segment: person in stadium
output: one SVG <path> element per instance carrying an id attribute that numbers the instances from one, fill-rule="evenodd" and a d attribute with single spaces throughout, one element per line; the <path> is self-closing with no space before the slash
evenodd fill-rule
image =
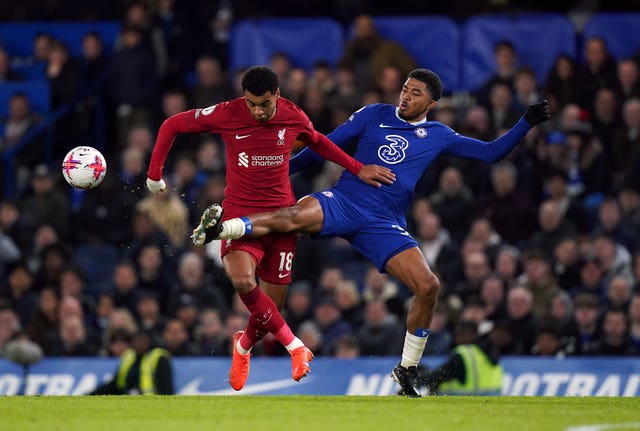
<path id="1" fill-rule="evenodd" d="M 243 97 L 201 109 L 194 109 L 176 114 L 165 120 L 159 130 L 149 167 L 147 185 L 150 191 L 156 193 L 167 189 L 162 177 L 162 167 L 176 135 L 180 133 L 197 132 L 219 133 L 225 142 L 227 168 L 224 207 L 228 218 L 259 211 L 270 211 L 294 205 L 295 199 L 288 176 L 289 156 L 296 141 L 302 141 L 326 158 L 344 167 L 365 186 L 374 188 L 393 181 L 394 175 L 389 168 L 378 166 L 366 166 L 350 157 L 323 135 L 315 131 L 307 116 L 292 102 L 280 96 L 278 75 L 268 67 L 258 66 L 247 69 L 242 79 Z M 237 332 L 233 338 L 234 347 L 229 377 L 231 386 L 236 390 L 243 389 L 249 373 L 251 347 L 269 331 L 291 354 L 293 379 L 297 381 L 307 375 L 313 354 L 292 332 L 278 310 L 282 307 L 291 278 L 292 262 L 295 254 L 296 234 L 283 235 L 277 234 L 265 238 L 223 242 L 221 253 L 225 270 L 241 300 L 251 313 L 246 330 Z M 195 236 L 204 240 L 204 230 Z M 256 285 L 256 274 L 260 281 L 260 289 Z"/>
<path id="2" fill-rule="evenodd" d="M 501 391 L 504 372 L 503 368 L 499 363 L 500 353 L 496 347 L 478 336 L 478 327 L 475 322 L 468 320 L 462 320 L 456 325 L 455 338 L 456 347 L 452 351 L 447 361 L 432 371 L 421 367 L 418 371 L 418 386 L 426 388 L 429 394 L 448 395 L 500 395 Z"/>
<path id="3" fill-rule="evenodd" d="M 88 395 L 137 395 L 142 394 L 147 395 L 151 394 L 158 395 L 171 395 L 175 394 L 171 356 L 167 350 L 154 346 L 152 334 L 146 331 L 141 331 L 133 335 L 126 331 L 117 331 L 113 333 L 110 341 L 119 340 L 131 346 L 120 355 L 120 364 L 113 378 L 95 389 Z"/>
<path id="4" fill-rule="evenodd" d="M 253 238 L 276 232 L 301 232 L 325 237 L 338 236 L 346 238 L 354 248 L 375 263 L 381 272 L 387 272 L 399 279 L 414 293 L 407 315 L 407 328 L 401 362 L 392 370 L 392 376 L 400 385 L 407 396 L 420 397 L 416 384 L 417 365 L 422 355 L 429 333 L 429 328 L 440 287 L 439 281 L 430 269 L 416 242 L 406 230 L 405 213 L 413 197 L 413 190 L 418 179 L 438 155 L 445 154 L 496 162 L 508 154 L 532 127 L 551 118 L 547 100 L 529 106 L 521 119 L 504 135 L 491 142 L 482 141 L 460 135 L 439 122 L 427 121 L 427 113 L 435 107 L 442 92 L 442 84 L 438 74 L 426 69 L 416 69 L 409 73 L 400 93 L 398 106 L 383 104 L 368 105 L 356 112 L 344 123 L 328 135 L 338 146 L 345 146 L 356 138 L 358 142 L 355 158 L 364 163 L 382 163 L 392 168 L 397 177 L 396 181 L 378 188 L 366 188 L 349 172 L 344 172 L 338 182 L 332 188 L 303 197 L 296 205 L 273 212 L 226 219 L 220 224 L 220 207 L 215 204 L 206 209 L 200 223 L 194 231 L 194 243 L 201 244 L 214 239 L 234 239 L 249 235 Z M 322 160 L 306 148 L 291 160 L 290 172 L 294 173 Z"/>

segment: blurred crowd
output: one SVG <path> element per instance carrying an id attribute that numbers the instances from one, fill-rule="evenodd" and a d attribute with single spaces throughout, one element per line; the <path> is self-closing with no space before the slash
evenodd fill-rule
<path id="1" fill-rule="evenodd" d="M 187 238 L 207 204 L 224 200 L 224 144 L 214 134 L 178 136 L 164 170 L 170 191 L 155 196 L 146 193 L 146 168 L 159 124 L 171 115 L 192 108 L 202 108 L 242 94 L 237 81 L 243 71 L 227 70 L 226 45 L 234 9 L 221 1 L 204 28 L 185 28 L 173 0 L 153 3 L 133 2 L 123 12 L 122 30 L 113 52 L 106 52 L 97 33 L 84 35 L 82 57 L 70 57 L 67 47 L 45 32 L 35 37 L 33 59 L 16 59 L 0 45 L 0 82 L 22 79 L 10 66 L 16 61 L 43 61 L 55 108 L 77 100 L 82 91 L 92 87 L 92 96 L 77 104 L 55 127 L 54 153 L 59 159 L 79 135 L 95 125 L 97 97 L 107 102 L 107 179 L 97 188 L 86 193 L 70 189 L 57 171 L 42 163 L 43 142 L 35 140 L 16 154 L 13 196 L 0 195 L 0 349 L 11 338 L 27 337 L 40 345 L 47 356 L 119 356 L 127 347 L 132 334 L 143 330 L 174 356 L 229 355 L 231 335 L 246 326 L 248 312 L 234 294 L 221 266 L 218 243 L 193 248 Z M 410 230 L 443 285 L 425 355 L 446 355 L 452 347 L 452 329 L 459 320 L 473 320 L 504 355 L 639 355 L 640 347 L 640 58 L 614 59 L 601 38 L 586 40 L 582 61 L 560 56 L 542 83 L 527 64 L 520 64 L 515 47 L 506 39 L 495 46 L 495 72 L 462 107 L 452 93 L 442 99 L 429 117 L 472 137 L 491 141 L 517 122 L 527 105 L 549 99 L 553 120 L 534 128 L 506 159 L 495 165 L 446 157 L 439 158 L 418 183 L 415 203 L 407 217 Z M 293 331 L 318 355 L 348 357 L 401 354 L 409 291 L 386 274 L 381 274 L 341 239 L 316 240 L 300 236 L 293 281 L 283 313 Z M 418 65 L 402 47 L 378 36 L 370 16 L 359 16 L 338 67 L 319 61 L 310 71 L 296 67 L 284 52 L 272 55 L 271 66 L 280 75 L 282 95 L 298 103 L 321 132 L 328 133 L 363 105 L 378 102 L 396 104 L 406 73 Z M 42 119 L 30 111 L 28 96 L 17 94 L 10 100 L 10 116 L 2 121 L 1 151 L 7 150 Z M 341 172 L 334 164 L 291 177 L 298 197 L 334 183 Z M 256 355 L 279 355 L 287 352 L 268 336 L 253 350 Z"/>

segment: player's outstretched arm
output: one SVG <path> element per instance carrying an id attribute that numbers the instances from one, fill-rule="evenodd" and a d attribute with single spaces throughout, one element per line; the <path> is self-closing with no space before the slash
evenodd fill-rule
<path id="1" fill-rule="evenodd" d="M 548 101 L 544 100 L 543 102 L 536 104 L 530 105 L 523 116 L 512 128 L 499 138 L 489 142 L 484 141 L 460 135 L 451 131 L 451 134 L 445 138 L 445 142 L 444 153 L 462 157 L 478 159 L 487 162 L 494 163 L 500 160 L 510 152 L 530 130 L 534 126 L 550 119 L 550 113 Z"/>
<path id="2" fill-rule="evenodd" d="M 358 177 L 367 184 L 378 187 L 382 184 L 391 184 L 395 179 L 395 174 L 388 168 L 376 165 L 370 165 L 363 173 L 362 170 L 366 167 L 361 163 L 347 154 L 323 134 L 316 132 L 314 137 L 302 137 L 314 151 L 324 158 L 340 165 Z"/>

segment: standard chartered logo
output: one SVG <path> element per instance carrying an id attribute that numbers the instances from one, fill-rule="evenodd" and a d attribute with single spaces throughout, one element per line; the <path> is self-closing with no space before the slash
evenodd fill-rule
<path id="1" fill-rule="evenodd" d="M 279 166 L 284 164 L 285 159 L 283 154 L 275 155 L 255 155 L 249 156 L 246 152 L 242 152 L 238 154 L 238 166 L 242 166 L 246 168 L 250 165 L 253 167 L 264 167 Z"/>
<path id="2" fill-rule="evenodd" d="M 246 152 L 240 152 L 238 156 L 238 164 L 239 166 L 248 167 L 248 156 Z"/>

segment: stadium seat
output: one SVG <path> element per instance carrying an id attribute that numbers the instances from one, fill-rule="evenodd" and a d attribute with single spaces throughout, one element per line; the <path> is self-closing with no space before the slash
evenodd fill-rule
<path id="1" fill-rule="evenodd" d="M 609 51 L 618 59 L 634 56 L 640 48 L 640 13 L 596 13 L 586 23 L 583 33 L 584 41 L 595 36 L 600 36 L 606 41 Z"/>
<path id="2" fill-rule="evenodd" d="M 27 96 L 31 103 L 32 110 L 39 114 L 47 114 L 50 110 L 50 90 L 49 83 L 45 80 L 30 81 L 3 83 L 0 87 L 0 117 L 4 117 L 8 115 L 9 101 L 12 96 L 16 93 L 22 92 Z"/>
<path id="3" fill-rule="evenodd" d="M 11 69 L 23 76 L 25 80 L 46 80 L 46 62 L 32 62 L 34 63 L 12 64 Z"/>
<path id="4" fill-rule="evenodd" d="M 463 27 L 462 34 L 462 88 L 470 90 L 478 88 L 495 71 L 494 50 L 495 44 L 502 40 L 510 40 L 518 52 L 519 64 L 531 66 L 535 70 L 538 82 L 544 82 L 547 73 L 559 54 L 567 54 L 574 58 L 576 57 L 576 36 L 573 26 L 566 16 L 558 14 L 520 14 L 518 15 L 486 15 L 470 18 Z"/>
<path id="5" fill-rule="evenodd" d="M 324 60 L 335 66 L 343 51 L 344 41 L 342 29 L 338 23 L 330 19 L 320 18 L 316 19 L 312 18 L 289 19 L 283 18 L 270 18 L 240 21 L 233 26 L 230 47 L 230 70 L 234 71 L 256 65 L 268 65 L 272 54 L 281 51 L 288 54 L 294 66 L 310 70 L 317 61 Z"/>
<path id="6" fill-rule="evenodd" d="M 437 72 L 442 79 L 445 91 L 450 91 L 459 88 L 460 82 L 460 32 L 456 24 L 449 18 L 441 16 L 402 17 L 384 16 L 373 17 L 376 28 L 381 36 L 401 44 L 413 57 L 420 67 L 425 67 Z"/>
<path id="7" fill-rule="evenodd" d="M 102 36 L 105 52 L 111 52 L 120 29 L 120 23 L 116 22 L 106 21 L 104 22 L 33 22 L 23 23 L 13 22 L 0 24 L 0 42 L 13 57 L 27 57 L 33 55 L 33 39 L 38 33 L 47 32 L 52 34 L 55 38 L 68 44 L 71 55 L 76 56 L 81 54 L 82 38 L 88 31 L 96 31 Z"/>
<path id="8" fill-rule="evenodd" d="M 73 263 L 82 269 L 87 278 L 87 282 L 86 293 L 90 295 L 99 295 L 100 293 L 108 290 L 112 282 L 113 271 L 120 257 L 120 253 L 118 249 L 115 245 L 107 244 L 98 244 L 94 245 L 86 244 L 76 246 L 72 260 Z"/>

